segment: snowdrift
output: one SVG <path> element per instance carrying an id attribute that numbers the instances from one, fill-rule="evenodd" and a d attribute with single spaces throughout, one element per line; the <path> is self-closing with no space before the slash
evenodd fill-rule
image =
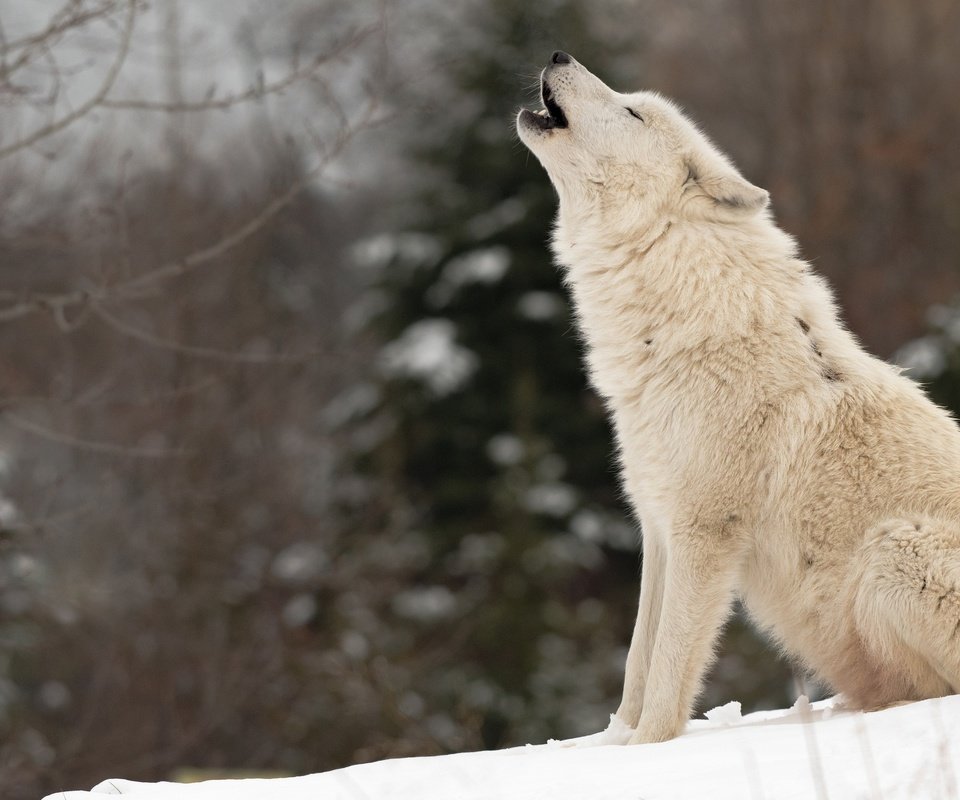
<path id="1" fill-rule="evenodd" d="M 690 722 L 683 736 L 670 742 L 634 747 L 619 746 L 630 731 L 613 719 L 607 731 L 578 739 L 496 751 L 380 761 L 302 777 L 271 779 L 221 780 L 191 784 L 145 783 L 116 779 L 103 782 L 90 791 L 57 792 L 46 800 L 93 800 L 112 793 L 145 800 L 374 800 L 472 800 L 480 798 L 574 800 L 659 800 L 667 798 L 709 798 L 713 800 L 782 800 L 786 798 L 914 800 L 960 798 L 960 695 L 898 706 L 872 713 L 846 711 L 833 699 L 810 705 L 803 697 L 789 710 L 760 712 L 741 717 L 737 702 L 707 712 L 708 720 Z"/>

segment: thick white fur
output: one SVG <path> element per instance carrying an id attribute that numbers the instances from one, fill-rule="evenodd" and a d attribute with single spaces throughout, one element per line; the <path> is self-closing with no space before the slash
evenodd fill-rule
<path id="1" fill-rule="evenodd" d="M 839 320 L 828 287 L 797 255 L 793 241 L 776 226 L 767 210 L 767 193 L 749 184 L 672 103 L 653 93 L 618 94 L 574 61 L 547 67 L 543 79 L 570 123 L 566 128 L 543 129 L 522 112 L 517 122 L 520 137 L 544 165 L 560 197 L 553 249 L 569 281 L 586 344 L 590 376 L 613 416 L 626 489 L 641 523 L 644 553 L 638 619 L 628 655 L 620 719 L 636 729 L 633 742 L 663 741 L 682 732 L 732 601 L 739 596 L 755 622 L 804 667 L 861 708 L 960 692 L 960 432 L 951 418 L 894 368 L 867 354 Z"/>

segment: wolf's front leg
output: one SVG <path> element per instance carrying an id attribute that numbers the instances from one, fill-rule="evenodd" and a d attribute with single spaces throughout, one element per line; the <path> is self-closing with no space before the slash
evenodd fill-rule
<path id="1" fill-rule="evenodd" d="M 692 530 L 672 537 L 667 547 L 666 570 L 662 607 L 644 692 L 642 711 L 631 744 L 657 742 L 673 738 L 681 732 L 688 719 L 704 673 L 711 659 L 716 638 L 731 608 L 733 593 L 742 555 L 741 541 L 720 531 Z"/>
<path id="2" fill-rule="evenodd" d="M 661 612 L 666 566 L 666 550 L 662 531 L 645 520 L 642 525 L 643 554 L 638 615 L 636 621 L 626 661 L 622 701 L 615 715 L 632 728 L 637 728 L 643 706 L 644 694 Z"/>

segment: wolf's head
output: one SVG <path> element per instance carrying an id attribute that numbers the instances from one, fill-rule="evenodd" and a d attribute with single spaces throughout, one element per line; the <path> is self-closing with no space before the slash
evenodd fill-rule
<path id="1" fill-rule="evenodd" d="M 557 50 L 541 74 L 541 97 L 544 107 L 541 111 L 521 110 L 517 118 L 518 135 L 545 167 L 560 196 L 561 207 L 608 214 L 615 208 L 617 216 L 624 224 L 649 222 L 652 215 L 667 214 L 722 221 L 739 220 L 765 210 L 768 202 L 768 192 L 749 183 L 674 104 L 653 92 L 621 94 L 609 88 L 569 55 Z"/>

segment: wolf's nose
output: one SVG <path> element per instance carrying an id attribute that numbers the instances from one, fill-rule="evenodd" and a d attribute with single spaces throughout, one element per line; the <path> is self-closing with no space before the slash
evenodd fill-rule
<path id="1" fill-rule="evenodd" d="M 567 64 L 571 63 L 571 56 L 565 52 L 557 50 L 558 51 L 554 51 L 551 57 L 551 63 L 556 64 Z"/>

